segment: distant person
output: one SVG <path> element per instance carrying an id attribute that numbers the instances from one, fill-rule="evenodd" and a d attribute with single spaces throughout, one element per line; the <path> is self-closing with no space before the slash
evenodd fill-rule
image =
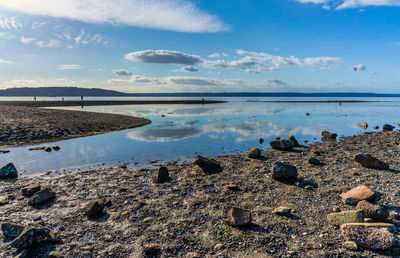
<path id="1" fill-rule="evenodd" d="M 83 96 L 81 96 L 81 101 L 83 101 Z"/>
<path id="2" fill-rule="evenodd" d="M 34 96 L 34 100 L 36 103 L 36 96 Z"/>

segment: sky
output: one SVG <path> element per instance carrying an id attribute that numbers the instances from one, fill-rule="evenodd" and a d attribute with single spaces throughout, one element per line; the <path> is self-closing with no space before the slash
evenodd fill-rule
<path id="1" fill-rule="evenodd" d="M 0 89 L 15 87 L 71 86 L 90 88 L 99 88 L 129 92 L 354 92 L 400 93 L 400 18 L 400 0 L 170 0 L 0 0 Z"/>

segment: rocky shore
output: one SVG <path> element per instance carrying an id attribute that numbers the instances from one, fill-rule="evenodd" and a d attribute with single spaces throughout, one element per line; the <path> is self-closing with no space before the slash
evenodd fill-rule
<path id="1" fill-rule="evenodd" d="M 159 169 L 127 169 L 126 164 L 92 171 L 76 171 L 54 176 L 43 175 L 15 177 L 12 165 L 6 168 L 13 179 L 3 179 L 0 188 L 0 219 L 4 239 L 0 242 L 1 258 L 16 255 L 20 257 L 240 257 L 361 257 L 380 256 L 395 257 L 400 255 L 399 237 L 400 229 L 400 161 L 399 156 L 400 132 L 384 131 L 343 138 L 339 141 L 330 141 L 302 147 L 292 138 L 270 144 L 283 150 L 268 149 L 262 150 L 252 149 L 248 155 L 231 155 L 212 158 L 198 157 L 195 162 L 167 163 Z"/>
<path id="2" fill-rule="evenodd" d="M 92 135 L 113 131 L 143 126 L 152 122 L 143 118 L 113 114 L 96 113 L 92 112 L 46 109 L 34 107 L 20 106 L 0 105 L 0 146 L 5 145 L 13 145 L 40 142 L 45 142 Z"/>

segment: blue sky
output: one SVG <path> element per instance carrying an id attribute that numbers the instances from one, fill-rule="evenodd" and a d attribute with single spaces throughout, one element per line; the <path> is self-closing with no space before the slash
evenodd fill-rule
<path id="1" fill-rule="evenodd" d="M 372 92 L 399 93 L 400 74 L 398 62 L 400 58 L 400 0 L 220 0 L 5 0 L 0 0 L 0 88 L 19 87 L 62 86 L 95 87 L 131 92 L 194 92 L 260 91 L 264 92 L 281 91 L 318 92 Z"/>

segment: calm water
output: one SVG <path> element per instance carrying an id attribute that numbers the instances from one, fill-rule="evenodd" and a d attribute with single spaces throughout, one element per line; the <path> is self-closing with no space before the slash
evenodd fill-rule
<path id="1" fill-rule="evenodd" d="M 395 125 L 400 121 L 400 99 L 380 99 L 393 102 L 365 103 L 345 103 L 341 105 L 334 103 L 264 103 L 247 102 L 245 98 L 221 98 L 230 102 L 224 104 L 200 105 L 148 105 L 84 107 L 84 111 L 112 113 L 144 117 L 151 120 L 153 124 L 143 127 L 93 136 L 37 145 L 34 146 L 48 146 L 59 145 L 62 149 L 58 152 L 28 151 L 29 146 L 6 148 L 10 153 L 0 155 L 0 165 L 12 161 L 19 171 L 25 174 L 30 174 L 52 170 L 60 171 L 81 168 L 95 167 L 103 164 L 112 166 L 126 160 L 132 164 L 138 162 L 137 166 L 146 166 L 150 160 L 178 160 L 191 159 L 197 155 L 212 155 L 243 153 L 252 147 L 268 148 L 268 141 L 278 137 L 284 138 L 294 134 L 300 143 L 307 139 L 309 142 L 320 141 L 320 131 L 327 130 L 346 136 L 356 134 L 364 131 L 356 125 L 365 121 L 371 126 L 367 131 L 372 130 L 372 126 L 387 123 Z M 82 110 L 81 106 L 67 109 Z M 263 138 L 265 142 L 259 145 L 259 138 Z M 270 100 L 273 98 L 262 98 L 261 100 Z M 305 115 L 310 112 L 310 116 Z"/>

